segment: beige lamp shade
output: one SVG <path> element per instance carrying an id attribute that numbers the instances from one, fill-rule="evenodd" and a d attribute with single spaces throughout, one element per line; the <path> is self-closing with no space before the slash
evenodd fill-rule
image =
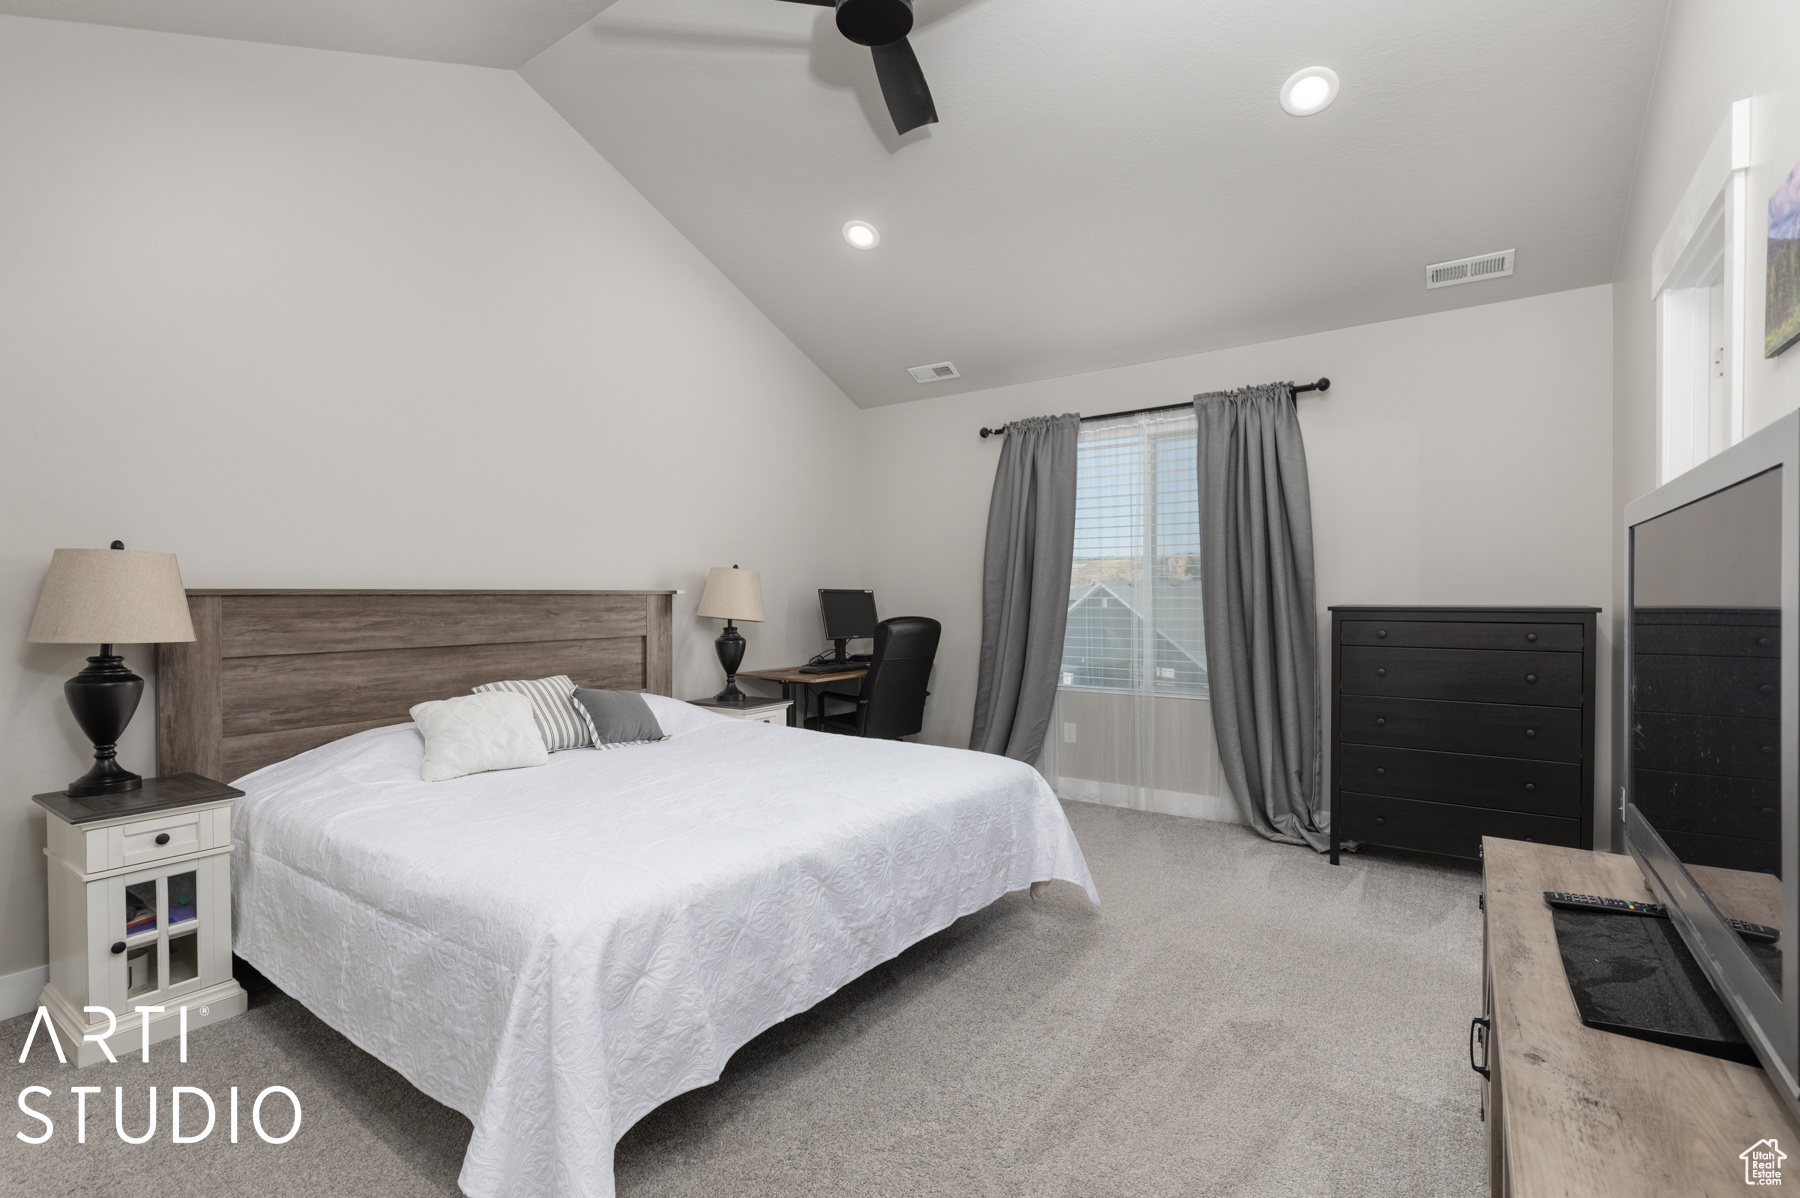
<path id="1" fill-rule="evenodd" d="M 171 553 L 102 549 L 56 549 L 28 635 L 32 643 L 133 644 L 194 641 L 195 636 L 176 556 Z"/>
<path id="2" fill-rule="evenodd" d="M 697 611 L 700 616 L 736 621 L 764 622 L 765 616 L 758 572 L 730 567 L 711 568 Z"/>

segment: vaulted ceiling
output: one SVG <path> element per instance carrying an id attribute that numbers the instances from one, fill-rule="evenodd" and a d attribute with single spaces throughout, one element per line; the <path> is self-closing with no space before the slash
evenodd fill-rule
<path id="1" fill-rule="evenodd" d="M 897 137 L 884 108 L 868 51 L 842 40 L 827 8 L 762 0 L 14 0 L 0 0 L 0 11 L 488 65 L 513 66 L 860 405 L 879 405 L 1610 281 L 1668 0 L 1358 0 L 1145 0 L 1123 5 L 1080 0 L 918 0 L 914 45 L 935 97 L 941 123 Z M 1513 278 L 1426 292 L 1426 263 L 1516 247 Z M 1279 86 L 1296 69 L 1329 65 L 1343 80 L 1338 100 L 1319 115 L 1296 119 L 1278 105 Z M 918 386 L 904 368 L 950 359 L 963 379 Z M 852 250 L 839 231 L 852 218 L 878 227 L 879 247 Z"/>

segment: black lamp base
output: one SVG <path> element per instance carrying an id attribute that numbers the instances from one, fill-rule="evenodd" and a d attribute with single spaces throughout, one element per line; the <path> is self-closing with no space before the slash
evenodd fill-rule
<path id="1" fill-rule="evenodd" d="M 715 643 L 717 652 L 726 676 L 726 686 L 714 698 L 715 702 L 744 703 L 748 697 L 736 686 L 735 675 L 746 651 L 747 641 L 729 620 Z"/>
<path id="2" fill-rule="evenodd" d="M 94 767 L 67 787 L 66 794 L 77 797 L 129 792 L 142 788 L 142 777 L 123 768 L 116 760 L 117 742 L 133 716 L 143 694 L 144 680 L 125 667 L 121 657 L 112 653 L 112 645 L 102 645 L 100 655 L 88 658 L 88 666 L 64 684 L 65 697 L 78 724 L 95 746 Z"/>

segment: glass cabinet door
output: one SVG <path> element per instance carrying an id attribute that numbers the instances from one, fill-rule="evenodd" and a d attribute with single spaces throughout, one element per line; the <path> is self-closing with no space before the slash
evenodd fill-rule
<path id="1" fill-rule="evenodd" d="M 114 945 L 124 946 L 114 954 L 112 997 L 114 1010 L 121 1014 L 138 1005 L 155 1005 L 201 983 L 210 942 L 203 944 L 203 938 L 224 933 L 210 924 L 212 857 L 133 873 L 113 881 Z"/>

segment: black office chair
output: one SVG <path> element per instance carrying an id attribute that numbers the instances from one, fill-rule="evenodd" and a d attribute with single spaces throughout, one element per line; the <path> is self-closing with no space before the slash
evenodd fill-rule
<path id="1" fill-rule="evenodd" d="M 881 621 L 875 631 L 872 658 L 857 696 L 824 692 L 819 697 L 819 716 L 807 719 L 807 728 L 842 734 L 894 740 L 921 731 L 923 723 L 923 709 L 929 693 L 927 686 L 941 632 L 939 621 L 923 617 L 897 617 Z M 855 704 L 854 711 L 835 715 L 827 714 L 827 700 Z"/>

